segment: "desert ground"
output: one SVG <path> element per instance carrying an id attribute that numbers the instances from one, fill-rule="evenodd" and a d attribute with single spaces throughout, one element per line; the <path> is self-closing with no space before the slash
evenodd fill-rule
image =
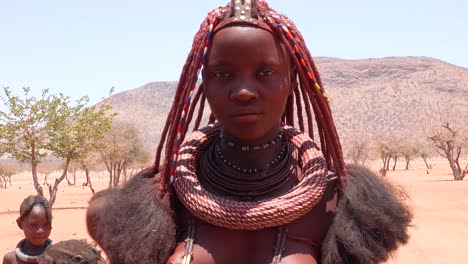
<path id="1" fill-rule="evenodd" d="M 441 159 L 430 160 L 434 167 L 428 174 L 422 161 L 413 160 L 410 170 L 403 170 L 403 163 L 394 171 L 389 171 L 387 177 L 394 183 L 402 186 L 409 194 L 410 200 L 409 202 L 415 213 L 414 225 L 411 229 L 411 238 L 408 244 L 400 248 L 393 258 L 387 263 L 423 263 L 427 264 L 436 263 L 444 263 L 457 264 L 468 263 L 468 256 L 464 251 L 468 241 L 468 181 L 454 182 L 447 162 Z M 51 237 L 55 242 L 67 239 L 87 239 L 92 242 L 87 233 L 85 222 L 85 212 L 87 204 L 92 195 L 89 187 L 81 187 L 84 180 L 84 175 L 78 174 L 76 185 L 68 187 L 66 181 L 61 183 L 57 199 L 53 209 L 53 228 Z M 17 242 L 23 238 L 22 231 L 17 227 L 15 220 L 19 214 L 19 206 L 21 202 L 27 195 L 35 193 L 30 173 L 26 172 L 12 177 L 12 185 L 5 189 L 0 189 L 0 224 L 2 228 L 0 239 L 0 252 L 1 256 L 15 248 Z M 92 174 L 93 186 L 97 191 L 107 188 L 107 178 L 104 172 Z M 372 169 L 377 170 L 380 164 L 377 160 L 369 165 Z M 50 182 L 59 175 L 56 173 L 48 177 Z"/>

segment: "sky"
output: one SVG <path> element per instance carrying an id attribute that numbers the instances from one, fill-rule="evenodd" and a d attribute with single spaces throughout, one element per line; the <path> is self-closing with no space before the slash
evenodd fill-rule
<path id="1" fill-rule="evenodd" d="M 138 87 L 153 81 L 177 81 L 190 48 L 194 35 L 208 12 L 218 6 L 226 4 L 226 0 L 179 1 L 175 0 L 65 0 L 0 0 L 0 87 L 8 87 L 20 96 L 22 87 L 31 87 L 33 95 L 39 96 L 42 90 L 47 88 L 52 93 L 62 93 L 75 99 L 88 95 L 94 103 L 105 97 L 113 86 L 116 93 Z M 302 33 L 312 55 L 350 59 L 378 58 L 394 56 L 423 56 L 436 58 L 468 69 L 468 1 L 464 0 L 371 0 L 331 0 L 327 1 L 305 0 L 268 0 L 270 6 L 292 19 Z"/>

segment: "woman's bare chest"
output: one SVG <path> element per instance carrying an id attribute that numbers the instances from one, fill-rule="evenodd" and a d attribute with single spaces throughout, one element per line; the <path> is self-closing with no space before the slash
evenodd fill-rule
<path id="1" fill-rule="evenodd" d="M 324 228 L 324 226 L 314 224 L 315 221 L 322 221 L 323 219 L 314 219 L 314 214 L 312 210 L 310 213 L 286 226 L 280 227 L 276 227 L 253 231 L 233 230 L 217 227 L 203 222 L 195 224 L 195 228 L 193 238 L 193 246 L 188 249 L 186 241 L 179 244 L 174 255 L 168 263 L 182 263 L 184 254 L 186 255 L 190 252 L 191 264 L 207 264 L 222 263 L 226 264 L 237 263 L 274 263 L 275 259 L 281 260 L 283 264 L 290 263 L 303 264 L 317 263 L 320 249 L 320 243 L 327 230 L 315 230 L 318 228 Z"/>

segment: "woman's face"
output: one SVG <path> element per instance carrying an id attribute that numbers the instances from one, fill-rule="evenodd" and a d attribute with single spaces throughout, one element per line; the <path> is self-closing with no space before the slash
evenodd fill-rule
<path id="1" fill-rule="evenodd" d="M 204 91 L 213 113 L 216 118 L 222 125 L 225 133 L 244 143 L 253 144 L 263 143 L 277 134 L 280 126 L 280 121 L 284 111 L 288 97 L 292 91 L 290 87 L 291 79 L 290 59 L 285 50 L 277 39 L 269 31 L 249 26 L 231 26 L 222 29 L 215 34 L 211 45 L 203 72 Z"/>
<path id="2" fill-rule="evenodd" d="M 49 237 L 52 229 L 50 222 L 48 221 L 46 212 L 42 205 L 35 205 L 31 210 L 27 216 L 18 222 L 19 227 L 23 230 L 25 237 L 28 242 L 34 246 L 39 247 L 43 246 Z"/>

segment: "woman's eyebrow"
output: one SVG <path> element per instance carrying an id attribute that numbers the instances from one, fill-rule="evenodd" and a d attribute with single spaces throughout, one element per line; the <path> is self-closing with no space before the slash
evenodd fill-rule
<path id="1" fill-rule="evenodd" d="M 205 63 L 205 66 L 213 67 L 228 66 L 234 66 L 238 64 L 236 63 L 230 59 L 226 59 L 224 58 L 222 59 L 216 59 L 210 60 Z M 281 65 L 288 62 L 289 61 L 283 60 L 277 60 L 270 58 L 266 58 L 264 59 L 258 60 L 256 61 L 252 60 L 252 63 L 254 63 L 257 65 L 272 65 L 274 66 Z"/>

